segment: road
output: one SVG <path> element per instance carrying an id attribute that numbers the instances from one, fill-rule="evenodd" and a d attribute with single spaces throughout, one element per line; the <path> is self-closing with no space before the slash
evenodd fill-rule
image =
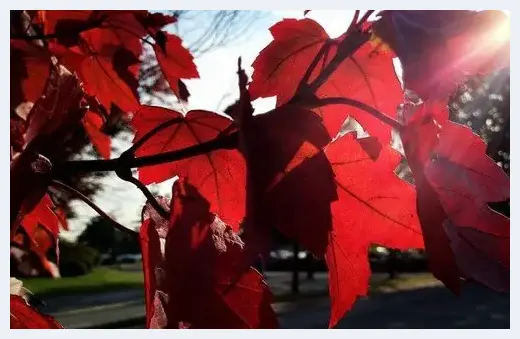
<path id="1" fill-rule="evenodd" d="M 472 285 L 465 288 L 461 297 L 456 297 L 443 287 L 430 287 L 391 293 L 378 293 L 357 301 L 350 313 L 338 324 L 337 328 L 509 328 L 509 295 L 498 295 L 484 288 Z M 88 296 L 62 297 L 48 301 L 48 306 L 45 311 L 52 314 L 67 328 L 92 328 L 101 323 L 116 322 L 116 328 L 144 328 L 144 323 L 140 319 L 144 317 L 144 300 L 143 291 L 129 291 L 113 292 L 96 296 Z M 279 317 L 282 328 L 326 328 L 328 324 L 329 310 L 329 298 L 314 298 L 303 300 L 297 303 L 292 302 L 278 303 L 273 306 Z M 285 272 L 267 272 L 267 279 L 276 295 L 285 294 L 289 288 L 290 274 Z M 325 273 L 318 273 L 314 282 L 301 277 L 301 289 L 303 294 L 326 290 L 327 282 Z"/>

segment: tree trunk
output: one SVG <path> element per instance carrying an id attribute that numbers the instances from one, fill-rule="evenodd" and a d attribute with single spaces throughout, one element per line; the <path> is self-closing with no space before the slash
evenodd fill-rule
<path id="1" fill-rule="evenodd" d="M 299 293 L 299 257 L 298 259 L 299 246 L 297 242 L 293 242 L 293 262 L 292 283 L 292 293 L 295 294 Z"/>

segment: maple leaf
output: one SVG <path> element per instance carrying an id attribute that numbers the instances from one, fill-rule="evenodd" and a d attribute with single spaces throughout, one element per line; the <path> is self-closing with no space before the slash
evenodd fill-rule
<path id="1" fill-rule="evenodd" d="M 413 186 L 400 179 L 393 171 L 400 159 L 397 152 L 388 147 L 381 150 L 379 157 L 375 160 L 365 152 L 361 144 L 349 133 L 331 143 L 322 151 L 307 159 L 287 174 L 266 196 L 270 212 L 274 217 L 270 221 L 284 234 L 294 239 L 320 257 L 325 256 L 329 271 L 329 288 L 332 305 L 329 327 L 333 327 L 346 311 L 350 309 L 358 296 L 367 295 L 370 272 L 367 255 L 369 246 L 373 243 L 397 249 L 419 248 L 423 246 L 419 223 L 415 210 L 415 194 Z M 305 185 L 297 184 L 305 181 Z"/>
<path id="2" fill-rule="evenodd" d="M 265 48 L 260 53 L 253 63 L 254 70 L 250 87 L 251 99 L 273 96 L 277 96 L 277 106 L 281 106 L 293 97 L 309 66 L 321 51 L 326 49 L 308 80 L 314 81 L 321 71 L 330 64 L 335 56 L 339 53 L 342 42 L 349 38 L 350 32 L 336 39 L 331 39 L 320 25 L 309 18 L 300 20 L 286 19 L 274 25 L 270 30 L 274 40 Z M 378 109 L 391 117 L 396 118 L 398 105 L 403 101 L 403 93 L 393 67 L 393 54 L 377 41 L 373 39 L 365 43 L 351 56 L 342 62 L 331 76 L 318 90 L 316 94 L 318 98 L 343 97 L 353 99 Z M 336 136 L 348 115 L 356 119 L 370 135 L 377 137 L 384 144 L 388 144 L 391 137 L 391 128 L 367 113 L 357 108 L 334 105 L 314 109 L 322 118 L 331 138 Z M 363 28 L 368 31 L 370 26 Z"/>
<path id="3" fill-rule="evenodd" d="M 509 219 L 489 208 L 488 203 L 509 200 L 509 178 L 492 159 L 486 155 L 484 142 L 468 128 L 448 121 L 446 107 L 439 111 L 439 106 L 433 106 L 426 103 L 419 107 L 401 135 L 405 151 L 417 185 L 417 208 L 421 222 L 430 268 L 434 275 L 455 293 L 460 293 L 460 277 L 476 280 L 498 291 L 509 291 Z"/>
<path id="4" fill-rule="evenodd" d="M 15 233 L 19 221 L 34 208 L 44 195 L 50 180 L 49 173 L 52 167 L 52 163 L 49 159 L 61 151 L 56 145 L 71 135 L 71 127 L 79 124 L 86 110 L 83 104 L 83 90 L 78 78 L 61 65 L 51 67 L 51 74 L 48 79 L 45 90 L 45 95 L 38 99 L 32 108 L 27 119 L 27 128 L 25 136 L 26 144 L 23 151 L 12 160 L 10 168 L 11 190 L 11 236 Z"/>
<path id="5" fill-rule="evenodd" d="M 244 244 L 238 235 L 227 225 L 209 211 L 209 205 L 194 187 L 180 179 L 174 183 L 170 222 L 165 220 L 156 213 L 149 213 L 140 230 L 145 272 L 145 279 L 147 302 L 147 327 L 158 328 L 271 328 L 279 326 L 275 314 L 271 307 L 272 295 L 262 277 L 257 271 L 251 268 L 238 276 L 237 264 Z"/>
<path id="6" fill-rule="evenodd" d="M 88 135 L 91 141 L 98 152 L 103 158 L 108 159 L 110 158 L 111 148 L 111 140 L 109 136 L 105 134 L 101 131 L 103 124 L 103 119 L 97 114 L 93 112 L 88 111 L 83 119 L 83 124 Z"/>
<path id="7" fill-rule="evenodd" d="M 39 46 L 34 45 L 24 41 L 16 40 L 11 39 L 10 46 L 10 93 L 11 106 L 15 108 L 24 101 L 35 102 L 42 94 L 47 80 L 49 76 L 50 63 L 50 54 L 46 50 Z"/>
<path id="8" fill-rule="evenodd" d="M 49 195 L 45 194 L 31 212 L 24 216 L 22 223 L 23 226 L 28 235 L 31 237 L 38 225 L 42 225 L 46 228 L 56 237 L 57 237 L 59 231 L 60 221 L 58 217 L 54 211 L 55 210 L 55 206 Z"/>
<path id="9" fill-rule="evenodd" d="M 380 147 L 377 158 L 366 152 L 365 148 L 371 148 L 374 141 L 370 139 L 354 139 L 351 133 L 330 144 L 330 137 L 323 125 L 320 117 L 309 110 L 292 104 L 286 104 L 268 113 L 239 119 L 242 138 L 242 150 L 248 166 L 248 198 L 245 234 L 250 234 L 246 239 L 260 240 L 270 224 L 320 257 L 325 256 L 329 267 L 332 307 L 330 327 L 334 326 L 360 295 L 366 295 L 370 273 L 367 256 L 369 244 L 374 243 L 398 249 L 423 247 L 419 223 L 415 209 L 415 194 L 413 186 L 401 180 L 393 171 L 401 158 L 390 146 Z M 261 251 L 263 245 L 253 244 Z M 242 99 L 247 100 L 247 93 Z"/>
<path id="10" fill-rule="evenodd" d="M 396 53 L 402 65 L 405 88 L 415 91 L 424 100 L 436 100 L 445 101 L 448 97 L 466 78 L 467 74 L 486 73 L 499 67 L 509 66 L 509 21 L 506 15 L 500 11 L 383 11 L 380 20 L 374 25 L 376 32 Z"/>
<path id="11" fill-rule="evenodd" d="M 53 53 L 58 57 L 60 61 L 70 69 L 76 72 L 83 83 L 86 91 L 90 95 L 96 96 L 105 108 L 110 108 L 113 104 L 118 106 L 125 112 L 131 112 L 136 110 L 139 106 L 139 102 L 137 98 L 137 82 L 136 78 L 137 70 L 134 66 L 138 66 L 138 59 L 130 52 L 124 49 L 114 50 L 107 54 L 101 54 L 95 51 L 82 51 L 78 49 L 68 49 L 56 44 L 50 47 Z"/>
<path id="12" fill-rule="evenodd" d="M 187 91 L 183 91 L 180 83 L 180 79 L 187 79 L 198 78 L 199 76 L 196 65 L 193 61 L 193 57 L 189 50 L 182 46 L 182 40 L 176 36 L 159 30 L 154 37 L 156 41 L 153 48 L 161 70 L 175 95 L 181 100 L 186 101 L 187 99 Z"/>
<path id="13" fill-rule="evenodd" d="M 10 294 L 10 329 L 62 329 L 63 327 L 51 316 L 43 314 L 36 309 L 28 305 L 28 303 L 19 295 Z"/>
<path id="14" fill-rule="evenodd" d="M 69 68 L 77 72 L 84 83 L 88 93 L 97 97 L 108 111 L 113 103 L 126 112 L 134 111 L 138 106 L 138 97 L 137 92 L 138 82 L 137 78 L 140 64 L 139 58 L 142 52 L 142 44 L 141 39 L 147 34 L 147 30 L 140 21 L 146 20 L 146 11 L 52 11 L 46 15 L 46 26 L 50 33 L 55 30 L 56 39 L 50 41 L 50 49 Z M 62 38 L 73 39 L 73 41 L 63 42 Z M 59 24 L 64 25 L 63 29 L 59 30 Z"/>
<path id="15" fill-rule="evenodd" d="M 186 178 L 189 183 L 197 187 L 201 193 L 211 204 L 211 211 L 217 214 L 227 223 L 236 227 L 244 216 L 245 184 L 245 166 L 241 154 L 236 150 L 221 149 L 202 155 L 159 165 L 140 168 L 138 172 L 140 180 L 146 184 L 164 181 L 177 175 Z M 179 112 L 163 108 L 150 106 L 142 106 L 132 119 L 132 126 L 135 131 L 134 143 L 159 125 L 170 121 L 171 125 L 159 131 L 135 151 L 137 156 L 143 156 L 182 149 L 209 141 L 224 135 L 232 125 L 232 121 L 225 117 L 212 112 L 199 110 L 189 111 L 184 118 Z"/>
<path id="16" fill-rule="evenodd" d="M 141 48 L 140 39 L 147 34 L 146 28 L 141 24 L 146 21 L 148 11 L 138 11 L 86 10 L 72 11 L 68 10 L 62 11 L 50 10 L 52 11 L 40 11 L 44 27 L 44 33 L 53 36 L 56 41 L 60 44 L 67 47 L 80 46 L 84 41 L 88 41 L 90 48 L 99 52 L 111 46 L 116 47 L 123 47 L 132 51 L 137 57 L 141 52 Z"/>

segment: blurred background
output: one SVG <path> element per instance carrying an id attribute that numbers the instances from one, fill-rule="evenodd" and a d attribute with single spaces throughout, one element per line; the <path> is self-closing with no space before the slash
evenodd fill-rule
<path id="1" fill-rule="evenodd" d="M 141 255 L 137 239 L 121 232 L 74 198 L 63 193 L 54 192 L 52 197 L 66 212 L 69 227 L 60 234 L 58 261 L 56 247 L 50 248 L 44 260 L 22 246 L 28 240 L 22 229 L 11 244 L 11 276 L 21 278 L 34 295 L 42 310 L 55 316 L 66 328 L 144 328 L 144 300 Z M 368 254 L 373 275 L 370 281 L 370 297 L 359 300 L 338 327 L 343 328 L 509 328 L 509 295 L 499 295 L 477 286 L 469 285 L 460 298 L 454 296 L 427 272 L 427 255 L 421 250 L 396 251 L 373 244 Z M 177 13 L 179 20 L 168 28 L 179 35 L 194 54 L 201 78 L 185 81 L 190 93 L 189 105 L 181 106 L 172 94 L 149 50 L 145 50 L 140 77 L 141 102 L 185 111 L 195 108 L 221 112 L 237 99 L 236 62 L 241 55 L 244 65 L 250 65 L 258 53 L 271 39 L 268 27 L 283 18 L 302 18 L 304 11 L 169 11 Z M 269 256 L 258 261 L 256 267 L 264 273 L 276 296 L 276 306 L 283 328 L 325 328 L 328 322 L 327 275 L 324 261 L 316 258 L 280 234 L 273 234 L 273 246 Z M 488 143 L 487 153 L 510 175 L 509 152 L 509 70 L 484 77 L 471 77 L 450 99 L 450 119 L 473 128 Z M 120 180 L 114 174 L 95 173 L 86 177 L 71 178 L 67 184 L 84 193 L 116 220 L 130 229 L 138 229 L 141 210 L 146 200 L 133 185 Z M 332 38 L 338 36 L 348 27 L 353 11 L 312 11 L 307 15 L 322 24 Z M 125 120 L 115 118 L 104 127 L 112 138 L 112 157 L 116 157 L 130 145 L 133 135 Z M 100 157 L 88 143 L 87 134 L 78 134 L 77 138 L 65 146 L 72 159 L 94 159 Z M 154 194 L 170 195 L 172 180 L 149 186 Z M 274 99 L 258 99 L 253 103 L 257 111 L 266 112 L 274 107 Z M 404 160 L 395 170 L 398 175 L 413 183 L 413 178 Z M 490 206 L 509 217 L 509 201 Z M 251 75 L 250 67 L 245 70 Z"/>

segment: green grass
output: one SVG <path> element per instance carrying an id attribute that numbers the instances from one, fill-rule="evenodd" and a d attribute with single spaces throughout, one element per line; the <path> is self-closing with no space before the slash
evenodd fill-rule
<path id="1" fill-rule="evenodd" d="M 144 283 L 142 271 L 124 271 L 105 267 L 95 268 L 91 273 L 77 277 L 66 277 L 58 279 L 44 278 L 36 278 L 22 279 L 25 287 L 37 296 L 46 296 L 85 293 L 100 292 L 111 290 L 127 289 L 134 288 L 142 288 Z"/>

